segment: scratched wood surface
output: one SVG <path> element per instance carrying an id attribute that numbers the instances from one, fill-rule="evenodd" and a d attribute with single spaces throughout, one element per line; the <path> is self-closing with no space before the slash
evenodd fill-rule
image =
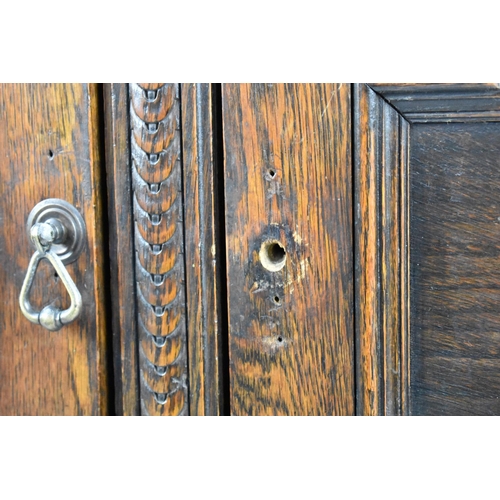
<path id="1" fill-rule="evenodd" d="M 216 85 L 188 83 L 181 85 L 182 146 L 184 202 L 186 278 L 187 329 L 188 333 L 190 415 L 219 415 L 224 413 L 224 387 L 225 331 L 223 327 L 221 304 L 224 299 L 222 288 L 222 264 L 224 256 L 219 228 L 219 185 L 224 179 L 218 178 L 216 169 L 220 166 L 217 143 L 217 119 L 215 107 L 219 104 L 215 94 Z"/>
<path id="2" fill-rule="evenodd" d="M 350 86 L 333 84 L 251 84 L 247 85 L 223 85 L 222 97 L 225 162 L 225 187 L 229 325 L 230 410 L 233 415 L 347 415 L 354 413 L 352 211 L 351 167 Z"/>
<path id="3" fill-rule="evenodd" d="M 0 309 L 0 415 L 98 415 L 109 411 L 106 353 L 106 317 L 104 305 L 102 221 L 97 94 L 97 86 L 80 84 L 28 85 L 1 84 L 0 89 L 0 170 L 2 178 L 0 185 L 0 276 L 2 305 Z M 18 298 L 33 249 L 28 242 L 25 226 L 29 212 L 39 202 L 47 198 L 61 198 L 73 204 L 85 218 L 87 239 L 83 253 L 76 262 L 66 267 L 82 295 L 84 308 L 80 318 L 55 333 L 28 322 L 19 309 Z M 53 301 L 60 307 L 68 306 L 67 293 L 47 261 L 41 261 L 31 295 L 32 304 L 38 308 Z"/>

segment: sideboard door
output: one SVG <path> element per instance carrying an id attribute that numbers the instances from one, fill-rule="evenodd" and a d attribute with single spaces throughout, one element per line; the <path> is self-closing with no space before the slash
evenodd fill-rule
<path id="1" fill-rule="evenodd" d="M 102 185 L 100 181 L 99 111 L 97 86 L 84 84 L 1 84 L 0 89 L 0 275 L 2 305 L 0 309 L 0 415 L 99 415 L 108 413 L 109 406 L 107 370 L 105 294 L 102 201 Z M 29 240 L 26 224 L 31 210 L 41 201 L 54 198 L 63 200 L 74 206 L 83 218 L 85 229 L 82 252 L 76 261 L 66 265 L 67 272 L 81 294 L 82 310 L 78 318 L 54 332 L 27 320 L 20 309 L 19 298 L 30 260 L 35 251 Z M 36 313 L 49 305 L 60 310 L 69 309 L 71 301 L 63 283 L 63 275 L 44 257 L 39 263 L 29 292 L 29 302 Z"/>

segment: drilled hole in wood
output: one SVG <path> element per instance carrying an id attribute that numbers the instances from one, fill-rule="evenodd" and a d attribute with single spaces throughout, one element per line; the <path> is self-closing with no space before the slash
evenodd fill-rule
<path id="1" fill-rule="evenodd" d="M 259 258 L 264 268 L 272 272 L 278 271 L 284 267 L 286 260 L 286 252 L 285 248 L 281 244 L 281 243 L 275 240 L 270 241 L 265 241 L 261 246 L 259 253 Z"/>
<path id="2" fill-rule="evenodd" d="M 280 303 L 280 299 L 279 296 L 275 296 L 273 300 L 274 300 L 274 302 L 278 304 Z"/>
<path id="3" fill-rule="evenodd" d="M 283 340 L 284 339 L 280 336 L 277 337 L 278 342 L 282 342 Z"/>
<path id="4" fill-rule="evenodd" d="M 48 153 L 49 158 L 52 159 L 53 159 L 54 155 L 53 151 L 51 150 L 49 150 Z"/>
<path id="5" fill-rule="evenodd" d="M 268 172 L 269 176 L 272 178 L 274 178 L 276 175 L 276 171 L 272 169 L 271 168 Z"/>

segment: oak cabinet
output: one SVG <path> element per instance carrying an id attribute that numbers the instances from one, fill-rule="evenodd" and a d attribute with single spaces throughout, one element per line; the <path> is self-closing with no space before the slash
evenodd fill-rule
<path id="1" fill-rule="evenodd" d="M 497 347 L 500 325 L 495 315 L 499 286 L 496 258 L 500 248 L 499 87 L 495 84 L 98 84 L 18 85 L 0 85 L 1 255 L 0 414 L 165 415 L 344 415 L 499 414 L 499 351 Z M 29 322 L 21 313 L 18 299 L 33 249 L 26 228 L 28 214 L 37 203 L 55 197 L 71 203 L 85 219 L 86 234 L 83 254 L 66 268 L 82 295 L 83 309 L 77 320 L 55 332 Z M 29 296 L 37 311 L 50 303 L 67 308 L 69 297 L 50 262 L 41 260 Z"/>

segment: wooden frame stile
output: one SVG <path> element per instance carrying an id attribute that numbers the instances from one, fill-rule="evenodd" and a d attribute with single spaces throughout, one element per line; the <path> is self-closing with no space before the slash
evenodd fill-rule
<path id="1" fill-rule="evenodd" d="M 223 84 L 222 101 L 225 155 L 226 252 L 229 320 L 230 393 L 231 415 L 353 415 L 355 411 L 353 309 L 351 118 L 351 86 L 341 84 Z"/>
<path id="2" fill-rule="evenodd" d="M 115 380 L 117 412 L 127 415 L 188 415 L 187 354 L 184 281 L 184 241 L 179 88 L 177 84 L 112 84 L 105 87 L 108 180 L 111 253 L 111 291 L 115 345 Z"/>
<path id="3" fill-rule="evenodd" d="M 217 118 L 215 114 L 217 91 L 215 84 L 203 84 L 188 83 L 181 84 L 183 179 L 184 203 L 186 272 L 186 296 L 188 331 L 190 415 L 219 415 L 226 414 L 223 384 L 224 356 L 223 352 L 224 332 L 222 313 L 222 263 L 224 259 L 224 249 L 219 247 L 222 240 L 219 236 L 218 217 L 219 211 L 217 163 L 220 159 L 218 155 L 218 142 Z"/>
<path id="4" fill-rule="evenodd" d="M 116 413 L 126 415 L 217 415 L 223 412 L 222 403 L 221 368 L 222 364 L 221 337 L 219 258 L 217 227 L 217 211 L 212 94 L 214 90 L 210 84 L 109 84 L 104 86 L 109 208 L 112 313 L 115 357 Z"/>
<path id="5" fill-rule="evenodd" d="M 408 175 L 409 155 L 409 123 L 389 104 L 366 84 L 355 84 L 353 94 L 354 118 L 355 247 L 356 315 L 356 359 L 357 415 L 399 415 L 408 413 L 409 361 L 408 341 L 409 337 L 409 209 Z"/>
<path id="6" fill-rule="evenodd" d="M 105 146 L 108 198 L 108 218 L 110 249 L 110 278 L 111 314 L 113 338 L 115 393 L 115 411 L 117 415 L 140 415 L 137 367 L 137 336 L 135 290 L 134 245 L 133 238 L 134 230 L 132 214 L 132 192 L 130 162 L 130 137 L 128 100 L 128 84 L 104 84 Z"/>
<path id="7" fill-rule="evenodd" d="M 410 367 L 411 321 L 410 312 L 414 307 L 413 301 L 410 308 L 411 271 L 410 256 L 414 242 L 410 241 L 411 175 L 410 171 L 412 124 L 441 123 L 481 123 L 500 120 L 499 102 L 500 89 L 498 84 L 356 84 L 353 91 L 355 148 L 354 155 L 355 187 L 355 252 L 356 312 L 357 413 L 361 415 L 412 415 Z"/>

